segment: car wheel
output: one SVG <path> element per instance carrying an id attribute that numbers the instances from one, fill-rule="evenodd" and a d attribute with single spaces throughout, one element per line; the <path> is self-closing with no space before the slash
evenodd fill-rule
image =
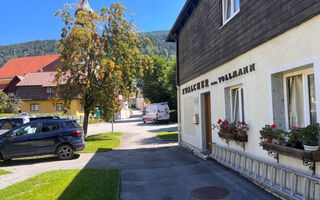
<path id="1" fill-rule="evenodd" d="M 69 160 L 73 158 L 74 152 L 73 148 L 70 145 L 66 144 L 62 144 L 64 145 L 60 145 L 57 150 L 57 155 L 60 160 Z"/>
<path id="2" fill-rule="evenodd" d="M 143 119 L 143 123 L 146 123 L 145 119 L 144 121 Z"/>

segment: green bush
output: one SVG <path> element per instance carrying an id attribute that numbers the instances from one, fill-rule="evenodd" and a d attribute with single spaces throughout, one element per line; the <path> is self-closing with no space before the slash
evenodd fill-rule
<path id="1" fill-rule="evenodd" d="M 18 109 L 18 105 L 14 104 L 10 99 L 4 92 L 0 92 L 0 113 L 18 113 L 19 107 Z"/>

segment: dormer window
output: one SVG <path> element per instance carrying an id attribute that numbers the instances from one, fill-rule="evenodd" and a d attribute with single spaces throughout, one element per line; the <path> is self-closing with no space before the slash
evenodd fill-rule
<path id="1" fill-rule="evenodd" d="M 225 24 L 232 18 L 240 11 L 240 0 L 221 0 L 222 2 L 222 19 L 223 25 Z"/>

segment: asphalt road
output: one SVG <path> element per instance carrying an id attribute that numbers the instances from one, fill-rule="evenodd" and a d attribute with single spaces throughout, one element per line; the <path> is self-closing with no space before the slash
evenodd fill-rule
<path id="1" fill-rule="evenodd" d="M 55 157 L 51 157 L 38 159 L 14 160 L 8 164 L 0 166 L 0 168 L 14 173 L 8 175 L 0 176 L 0 189 L 43 172 L 61 169 L 81 169 L 86 168 L 109 169 L 119 169 L 121 172 L 121 199 L 128 200 L 179 200 L 198 199 L 191 195 L 192 191 L 200 187 L 214 186 L 224 188 L 228 194 L 224 199 L 242 199 L 246 200 L 251 199 L 276 199 L 276 198 L 231 170 L 225 168 L 213 161 L 204 161 L 195 156 L 188 150 L 178 147 L 177 143 L 172 143 L 162 142 L 154 138 L 156 132 L 167 130 L 177 130 L 176 124 L 166 125 L 162 125 L 142 124 L 140 117 L 138 112 L 135 117 L 129 120 L 120 121 L 115 124 L 115 131 L 124 132 L 122 145 L 121 148 L 108 152 L 92 154 L 83 154 L 77 159 L 66 161 L 58 161 Z M 109 132 L 110 124 L 96 124 L 89 127 L 90 134 L 105 132 Z"/>

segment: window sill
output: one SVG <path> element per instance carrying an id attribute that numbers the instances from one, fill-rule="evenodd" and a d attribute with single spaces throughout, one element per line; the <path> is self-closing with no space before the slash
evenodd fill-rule
<path id="1" fill-rule="evenodd" d="M 226 25 L 234 18 L 240 13 L 240 10 L 239 10 L 235 13 L 233 13 L 235 14 L 226 21 L 222 23 L 224 24 L 221 26 L 220 26 L 219 30 L 220 30 Z"/>

